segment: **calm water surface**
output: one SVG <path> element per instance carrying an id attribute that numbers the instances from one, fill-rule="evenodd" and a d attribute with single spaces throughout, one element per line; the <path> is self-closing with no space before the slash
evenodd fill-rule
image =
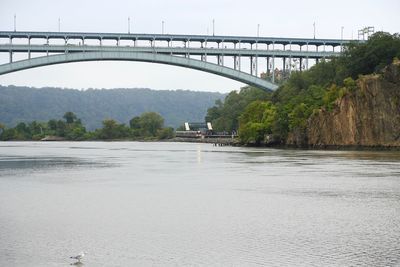
<path id="1" fill-rule="evenodd" d="M 69 266 L 74 262 L 68 258 L 82 251 L 87 251 L 83 266 L 400 266 L 400 152 L 311 151 L 217 147 L 206 144 L 116 142 L 62 142 L 46 143 L 24 142 L 2 142 L 0 146 L 0 266 Z"/>

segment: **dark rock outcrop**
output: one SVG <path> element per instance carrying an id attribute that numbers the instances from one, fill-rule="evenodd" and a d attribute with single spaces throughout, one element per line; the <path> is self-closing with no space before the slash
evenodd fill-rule
<path id="1" fill-rule="evenodd" d="M 357 82 L 357 88 L 336 101 L 333 111 L 329 111 L 322 109 L 310 117 L 305 134 L 292 133 L 293 136 L 289 135 L 288 144 L 298 145 L 306 145 L 310 147 L 327 147 L 331 146 L 338 147 L 344 146 L 359 147 L 400 147 L 400 62 L 398 61 L 387 67 L 382 74 L 367 75 L 359 78 Z"/>

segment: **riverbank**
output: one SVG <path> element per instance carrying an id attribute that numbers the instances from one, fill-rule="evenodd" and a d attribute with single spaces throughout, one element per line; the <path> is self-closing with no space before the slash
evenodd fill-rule
<path id="1" fill-rule="evenodd" d="M 177 142 L 196 143 L 208 143 L 220 146 L 236 146 L 240 145 L 240 143 L 238 139 L 232 138 L 190 138 L 177 137 L 163 141 L 172 142 Z"/>

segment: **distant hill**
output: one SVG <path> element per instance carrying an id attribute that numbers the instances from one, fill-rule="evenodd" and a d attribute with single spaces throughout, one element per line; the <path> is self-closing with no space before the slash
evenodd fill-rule
<path id="1" fill-rule="evenodd" d="M 131 118 L 139 115 L 144 112 L 153 111 L 160 113 L 164 117 L 166 126 L 177 127 L 186 121 L 203 121 L 208 108 L 213 106 L 217 99 L 223 99 L 225 95 L 220 93 L 212 92 L 200 92 L 184 90 L 180 90 L 172 91 L 168 90 L 134 89 L 93 89 L 83 90 L 52 88 L 48 87 L 44 88 L 35 88 L 15 86 L 0 86 L 0 122 L 9 127 L 14 127 L 18 122 L 44 121 L 51 119 L 61 119 L 63 115 L 67 110 L 76 113 L 89 130 L 101 127 L 103 119 L 111 118 L 123 123 L 128 123 Z"/>

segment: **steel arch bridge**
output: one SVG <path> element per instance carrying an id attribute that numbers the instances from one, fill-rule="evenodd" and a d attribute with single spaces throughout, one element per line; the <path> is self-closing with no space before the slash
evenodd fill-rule
<path id="1" fill-rule="evenodd" d="M 144 34 L 100 33 L 38 32 L 20 32 L 0 31 L 0 41 L 6 39 L 5 43 L 0 44 L 0 53 L 9 53 L 9 62 L 0 65 L 0 75 L 27 69 L 50 65 L 74 62 L 111 60 L 147 62 L 172 65 L 194 69 L 215 74 L 258 87 L 265 90 L 274 90 L 278 87 L 275 83 L 275 59 L 282 59 L 283 73 L 292 71 L 292 61 L 299 60 L 300 64 L 299 71 L 308 67 L 308 59 L 314 59 L 317 63 L 319 59 L 338 56 L 342 50 L 342 46 L 351 40 L 256 37 L 195 35 Z M 267 62 L 267 73 L 271 73 L 270 81 L 258 77 L 258 66 L 260 58 L 265 58 Z M 242 58 L 249 59 L 250 68 L 248 72 L 243 71 L 241 64 Z M 29 57 L 14 62 L 13 55 L 17 53 L 27 53 Z M 233 66 L 228 66 L 223 60 L 228 57 L 233 58 Z M 51 44 L 50 41 L 63 39 L 62 44 Z M 45 53 L 45 56 L 35 57 L 30 56 L 36 53 Z M 32 41 L 45 40 L 45 43 L 33 44 Z M 104 45 L 104 41 L 111 41 L 116 43 Z M 211 62 L 208 58 L 216 58 L 216 63 Z M 79 40 L 79 44 L 71 43 L 71 40 Z M 134 43 L 122 45 L 122 41 Z M 314 50 L 310 51 L 309 46 L 314 46 Z M 331 51 L 326 51 L 326 47 L 331 47 Z M 87 43 L 94 40 L 99 43 Z M 322 45 L 323 51 L 318 50 Z M 292 45 L 298 48 L 293 50 Z M 335 52 L 336 47 L 341 49 Z"/>
<path id="2" fill-rule="evenodd" d="M 277 89 L 277 85 L 252 75 L 237 70 L 203 61 L 187 58 L 173 56 L 153 53 L 133 52 L 81 52 L 79 53 L 71 53 L 52 55 L 24 60 L 14 62 L 6 64 L 0 65 L 0 75 L 21 70 L 57 64 L 65 63 L 89 61 L 111 60 L 132 61 L 158 63 L 178 66 L 190 68 L 215 74 L 241 82 L 264 89 L 273 90 Z"/>

